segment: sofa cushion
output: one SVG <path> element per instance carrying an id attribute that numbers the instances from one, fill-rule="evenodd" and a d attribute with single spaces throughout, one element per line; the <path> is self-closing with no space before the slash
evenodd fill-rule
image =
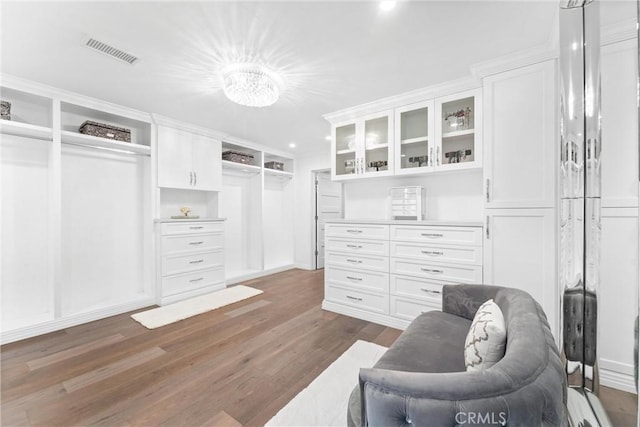
<path id="1" fill-rule="evenodd" d="M 463 346 L 471 321 L 461 317 L 438 311 L 432 311 L 420 315 L 415 319 L 374 366 L 375 368 L 413 372 L 429 372 L 433 373 L 456 372 L 465 372 L 465 366 L 463 354 L 460 350 Z"/>
<path id="2" fill-rule="evenodd" d="M 491 299 L 481 305 L 475 315 L 465 340 L 464 355 L 465 363 L 467 371 L 480 371 L 488 368 L 494 365 L 501 360 L 505 353 L 506 341 L 506 331 L 504 318 L 500 307 Z"/>

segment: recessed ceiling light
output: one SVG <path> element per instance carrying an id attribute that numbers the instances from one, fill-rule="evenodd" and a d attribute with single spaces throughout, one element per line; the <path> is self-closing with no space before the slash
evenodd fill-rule
<path id="1" fill-rule="evenodd" d="M 381 1 L 379 6 L 381 11 L 389 11 L 393 9 L 396 5 L 396 1 Z"/>
<path id="2" fill-rule="evenodd" d="M 296 146 L 296 144 L 294 143 L 290 143 L 289 146 L 291 148 L 295 148 Z"/>
<path id="3" fill-rule="evenodd" d="M 327 135 L 325 138 L 325 140 L 329 141 L 333 140 L 332 139 L 331 135 Z"/>

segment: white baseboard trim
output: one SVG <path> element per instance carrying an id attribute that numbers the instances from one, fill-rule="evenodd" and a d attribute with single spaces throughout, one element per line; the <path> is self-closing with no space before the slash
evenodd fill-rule
<path id="1" fill-rule="evenodd" d="M 146 297 L 125 303 L 119 304 L 109 307 L 72 315 L 8 331 L 3 331 L 0 335 L 0 344 L 5 344 L 48 333 L 85 323 L 124 313 L 130 311 L 149 306 L 155 305 L 156 301 L 154 297 Z"/>
<path id="2" fill-rule="evenodd" d="M 633 375 L 624 374 L 617 372 L 609 370 L 603 369 L 599 369 L 600 383 L 601 385 L 613 388 L 627 392 L 635 394 L 637 393 L 634 380 Z"/>
<path id="3" fill-rule="evenodd" d="M 390 327 L 402 330 L 406 329 L 411 322 L 387 315 L 374 313 L 325 300 L 323 300 L 322 309 L 338 313 L 344 315 L 368 321 Z"/>
<path id="4" fill-rule="evenodd" d="M 226 279 L 227 285 L 237 284 L 245 281 L 254 279 L 281 272 L 296 268 L 296 264 L 290 264 L 284 266 L 268 269 L 238 276 Z"/>

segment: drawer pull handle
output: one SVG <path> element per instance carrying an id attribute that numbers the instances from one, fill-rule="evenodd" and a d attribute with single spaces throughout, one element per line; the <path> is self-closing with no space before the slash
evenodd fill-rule
<path id="1" fill-rule="evenodd" d="M 360 278 L 351 276 L 346 276 L 347 279 L 358 281 L 362 281 L 364 279 Z"/>
<path id="2" fill-rule="evenodd" d="M 362 230 L 354 229 L 348 229 L 347 232 L 352 233 L 362 233 Z"/>
<path id="3" fill-rule="evenodd" d="M 421 236 L 431 238 L 439 238 L 444 237 L 444 235 L 440 233 L 421 233 Z"/>
<path id="4" fill-rule="evenodd" d="M 436 274 L 443 273 L 443 270 L 431 269 L 425 268 L 421 268 L 421 270 L 425 272 L 430 273 Z"/>
<path id="5" fill-rule="evenodd" d="M 440 291 L 436 291 L 424 288 L 421 288 L 421 290 L 427 293 L 433 294 L 437 294 L 438 295 L 442 293 Z"/>
<path id="6" fill-rule="evenodd" d="M 195 230 L 201 229 L 205 227 L 201 226 L 191 226 L 190 229 Z"/>
<path id="7" fill-rule="evenodd" d="M 362 260 L 356 260 L 350 259 L 346 259 L 347 262 L 358 264 L 362 263 Z"/>
<path id="8" fill-rule="evenodd" d="M 192 283 L 201 281 L 205 278 L 200 277 L 200 278 L 190 280 L 189 282 Z"/>
<path id="9" fill-rule="evenodd" d="M 359 301 L 363 301 L 363 299 L 361 298 L 355 297 L 348 295 L 346 295 L 347 298 L 353 300 Z"/>
<path id="10" fill-rule="evenodd" d="M 198 241 L 196 242 L 191 242 L 188 244 L 193 245 L 197 245 L 205 243 L 202 241 Z"/>
<path id="11" fill-rule="evenodd" d="M 427 255 L 438 256 L 444 255 L 444 253 L 440 251 L 427 251 L 423 250 L 422 253 Z"/>
<path id="12" fill-rule="evenodd" d="M 204 262 L 204 260 L 202 259 L 198 260 L 188 262 L 191 264 L 196 264 Z"/>
<path id="13" fill-rule="evenodd" d="M 363 247 L 361 245 L 357 245 L 347 244 L 346 246 L 349 248 L 359 249 Z"/>

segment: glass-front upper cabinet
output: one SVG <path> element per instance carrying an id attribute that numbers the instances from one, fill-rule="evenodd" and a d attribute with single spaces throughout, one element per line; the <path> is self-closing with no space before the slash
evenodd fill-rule
<path id="1" fill-rule="evenodd" d="M 434 100 L 427 101 L 395 109 L 395 174 L 406 174 L 424 172 L 432 169 L 435 163 L 434 157 Z"/>
<path id="2" fill-rule="evenodd" d="M 482 122 L 481 111 L 481 88 L 460 93 L 436 99 L 435 105 L 436 113 L 436 132 L 438 136 L 435 148 L 435 168 L 440 169 L 454 169 L 480 167 L 482 159 L 482 137 L 481 126 Z"/>
<path id="3" fill-rule="evenodd" d="M 361 118 L 351 122 L 338 124 L 333 126 L 333 135 L 332 156 L 334 160 L 333 171 L 333 179 L 338 180 L 358 178 L 368 176 L 381 176 L 393 174 L 392 154 L 393 150 L 393 117 L 392 112 L 386 111 Z"/>

